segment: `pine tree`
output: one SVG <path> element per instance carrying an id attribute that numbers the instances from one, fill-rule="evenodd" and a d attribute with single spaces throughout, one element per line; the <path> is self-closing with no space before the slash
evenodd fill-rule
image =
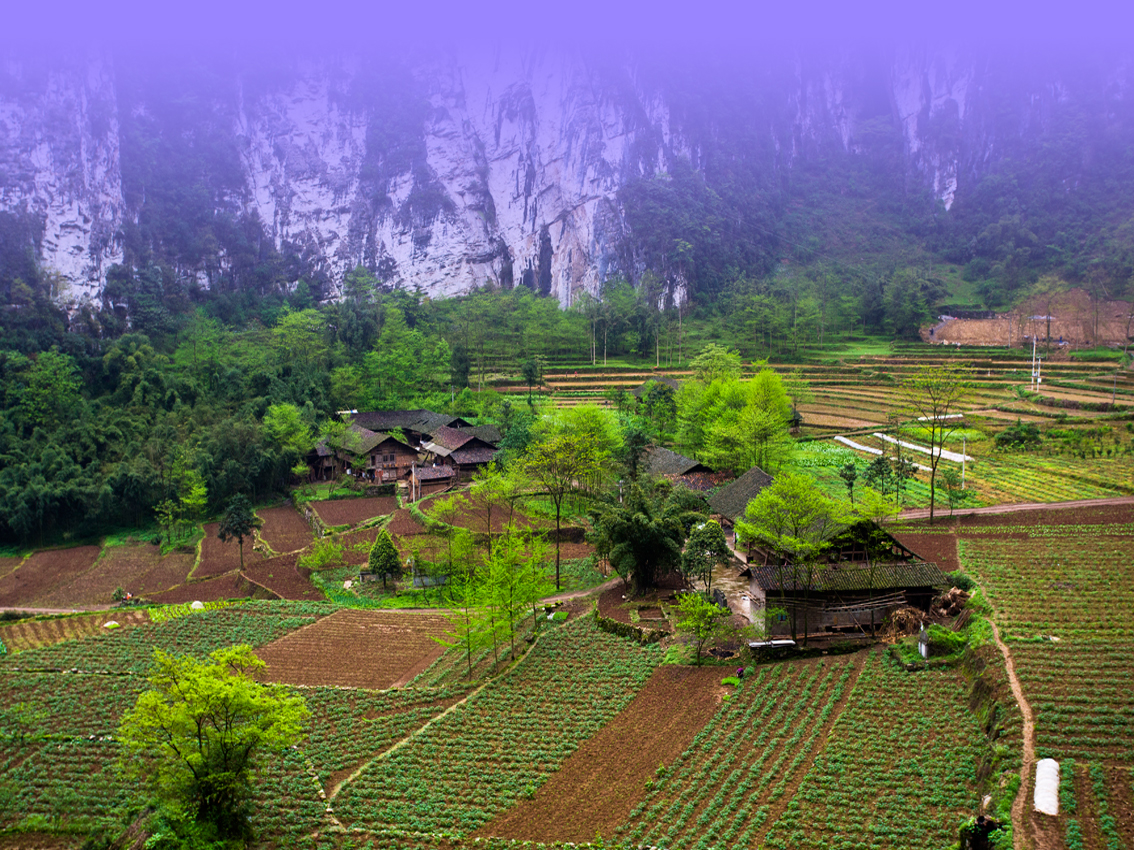
<path id="1" fill-rule="evenodd" d="M 382 530 L 377 536 L 369 554 L 368 563 L 368 568 L 371 573 L 382 575 L 383 585 L 386 588 L 388 578 L 392 577 L 396 580 L 402 576 L 402 570 L 400 557 L 388 531 Z"/>

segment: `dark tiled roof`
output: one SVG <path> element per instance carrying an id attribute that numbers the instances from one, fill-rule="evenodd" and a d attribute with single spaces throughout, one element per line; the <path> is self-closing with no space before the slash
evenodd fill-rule
<path id="1" fill-rule="evenodd" d="M 351 419 L 355 424 L 371 430 L 384 431 L 395 429 L 403 429 L 425 434 L 432 434 L 438 428 L 445 426 L 469 426 L 469 423 L 460 417 L 421 409 L 397 410 L 373 411 L 354 414 Z"/>
<path id="2" fill-rule="evenodd" d="M 681 476 L 677 476 L 672 479 L 675 484 L 679 484 L 697 492 L 706 493 L 720 486 L 731 477 L 729 473 L 723 472 L 694 471 Z"/>
<path id="3" fill-rule="evenodd" d="M 463 447 L 453 452 L 451 457 L 454 462 L 465 465 L 482 464 L 489 463 L 495 456 L 498 450 L 489 446 L 475 447 Z"/>
<path id="4" fill-rule="evenodd" d="M 772 482 L 773 478 L 758 467 L 754 467 L 734 481 L 720 489 L 709 500 L 711 510 L 729 520 L 733 520 L 743 514 L 748 502 Z"/>
<path id="5" fill-rule="evenodd" d="M 352 425 L 350 430 L 360 436 L 361 442 L 356 449 L 352 447 L 352 453 L 359 456 L 368 454 L 384 443 L 390 441 L 412 451 L 410 447 L 388 434 L 378 432 L 374 432 L 356 425 Z"/>
<path id="6" fill-rule="evenodd" d="M 432 434 L 431 442 L 436 444 L 451 451 L 458 449 L 468 443 L 477 439 L 476 436 L 470 433 L 445 426 L 436 429 Z"/>
<path id="7" fill-rule="evenodd" d="M 502 439 L 502 435 L 497 425 L 487 424 L 488 425 L 470 426 L 462 426 L 457 428 L 457 430 L 471 434 L 483 441 L 494 446 L 499 444 Z"/>
<path id="8" fill-rule="evenodd" d="M 435 467 L 417 467 L 414 473 L 419 481 L 442 480 L 453 477 L 454 471 L 452 467 L 444 466 L 437 466 Z"/>
<path id="9" fill-rule="evenodd" d="M 943 586 L 949 583 L 948 577 L 937 567 L 931 563 L 913 561 L 875 564 L 872 579 L 870 568 L 858 563 L 823 566 L 815 570 L 811 591 L 819 593 L 863 591 L 872 589 L 876 591 Z M 755 566 L 749 568 L 759 587 L 766 591 L 781 591 L 780 581 L 782 577 L 785 590 L 803 590 L 806 583 L 807 574 L 801 566 L 797 582 L 793 567 Z"/>
<path id="10" fill-rule="evenodd" d="M 711 472 L 708 468 L 697 461 L 665 448 L 655 447 L 648 451 L 645 461 L 646 471 L 653 476 L 680 476 L 695 472 Z"/>

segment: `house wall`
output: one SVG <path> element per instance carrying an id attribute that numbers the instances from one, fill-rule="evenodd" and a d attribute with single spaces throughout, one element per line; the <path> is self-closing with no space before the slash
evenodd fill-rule
<path id="1" fill-rule="evenodd" d="M 385 481 L 404 480 L 408 478 L 414 465 L 418 459 L 417 453 L 410 449 L 399 444 L 390 445 L 381 444 L 367 456 L 364 472 L 367 477 L 377 481 Z M 390 455 L 393 460 L 386 460 Z"/>

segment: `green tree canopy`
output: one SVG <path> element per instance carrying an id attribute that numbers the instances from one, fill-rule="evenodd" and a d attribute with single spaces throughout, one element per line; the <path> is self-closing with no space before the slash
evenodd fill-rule
<path id="1" fill-rule="evenodd" d="M 260 684 L 255 678 L 265 667 L 247 644 L 216 650 L 205 661 L 171 655 L 155 649 L 149 689 L 140 695 L 134 708 L 124 716 L 118 736 L 125 750 L 127 769 L 149 782 L 158 796 L 171 805 L 193 812 L 198 819 L 214 824 L 223 836 L 239 836 L 244 830 L 243 809 L 251 794 L 250 775 L 264 753 L 291 745 L 298 739 L 308 715 L 303 699 L 289 695 L 283 687 Z"/>
<path id="2" fill-rule="evenodd" d="M 370 550 L 368 561 L 368 568 L 371 573 L 382 576 L 383 585 L 386 585 L 388 577 L 399 578 L 402 574 L 402 568 L 399 554 L 388 531 L 383 529 L 377 536 Z"/>
<path id="3" fill-rule="evenodd" d="M 675 492 L 640 479 L 631 486 L 622 503 L 611 502 L 598 512 L 592 537 L 600 550 L 606 553 L 612 566 L 618 574 L 631 583 L 635 593 L 640 594 L 655 586 L 659 578 L 680 565 L 684 544 L 693 515 Z"/>
<path id="4" fill-rule="evenodd" d="M 711 588 L 712 572 L 718 564 L 727 564 L 732 557 L 722 528 L 718 522 L 710 519 L 693 525 L 682 556 L 682 572 L 687 577 L 695 577 L 703 582 L 707 590 Z"/>
<path id="5" fill-rule="evenodd" d="M 730 612 L 727 608 L 722 608 L 700 593 L 682 593 L 678 598 L 677 607 L 680 613 L 680 617 L 674 626 L 678 632 L 686 633 L 692 638 L 695 649 L 695 664 L 700 665 L 702 658 L 702 653 L 707 643 L 727 633 L 729 624 Z"/>
<path id="6" fill-rule="evenodd" d="M 244 538 L 252 535 L 255 524 L 255 518 L 251 506 L 246 497 L 241 494 L 237 494 L 230 501 L 221 519 L 218 529 L 218 537 L 223 543 L 234 538 L 238 540 L 240 551 L 241 569 L 243 569 L 243 542 Z"/>

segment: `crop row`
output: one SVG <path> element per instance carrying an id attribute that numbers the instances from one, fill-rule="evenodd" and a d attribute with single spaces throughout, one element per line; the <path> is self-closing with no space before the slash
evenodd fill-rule
<path id="1" fill-rule="evenodd" d="M 1096 759 L 1103 758 L 1134 762 L 1134 691 L 1128 686 L 1134 667 L 1134 642 L 1105 644 L 1084 642 L 1035 643 L 1012 642 L 1011 650 L 1022 686 L 1035 714 L 1037 751 L 1041 757 Z"/>
<path id="2" fill-rule="evenodd" d="M 1112 788 L 1117 789 L 1120 796 L 1127 797 L 1130 780 L 1129 770 L 1096 762 L 1080 765 L 1072 758 L 1067 758 L 1060 763 L 1059 810 L 1064 819 L 1064 837 L 1067 850 L 1082 850 L 1087 844 L 1095 844 L 1108 850 L 1124 850 L 1127 846 L 1120 831 L 1119 823 L 1112 812 Z M 1084 796 L 1086 805 L 1080 805 L 1079 794 Z M 1091 840 L 1086 837 L 1096 835 L 1097 839 Z"/>
<path id="3" fill-rule="evenodd" d="M 232 600 L 214 600 L 201 603 L 184 603 L 153 607 L 148 610 L 151 622 L 156 624 L 196 614 L 202 611 L 217 610 L 240 603 Z M 204 607 L 194 609 L 192 605 L 199 605 Z"/>
<path id="4" fill-rule="evenodd" d="M 954 840 L 956 827 L 977 804 L 977 766 L 985 751 L 976 721 L 966 708 L 964 679 L 951 669 L 908 674 L 882 651 L 872 652 L 844 710 L 836 721 L 828 745 L 816 759 L 781 818 L 771 827 L 764 844 L 776 848 L 901 848 L 909 850 L 947 846 Z"/>
<path id="5" fill-rule="evenodd" d="M 852 679 L 856 666 L 853 659 L 844 658 L 823 663 L 764 668 L 721 708 L 682 755 L 653 783 L 620 832 L 633 844 L 645 843 L 674 848 L 751 845 L 765 824 L 770 807 L 783 797 L 791 780 L 811 758 L 824 727 Z"/>
<path id="6" fill-rule="evenodd" d="M 29 816 L 58 821 L 70 821 L 73 827 L 109 817 L 127 798 L 128 788 L 118 777 L 118 749 L 115 743 L 97 739 L 91 740 L 52 741 L 10 745 L 0 751 L 0 825 L 9 826 Z"/>
<path id="7" fill-rule="evenodd" d="M 112 735 L 116 732 L 122 714 L 133 705 L 146 683 L 141 678 L 61 673 L 22 673 L 11 672 L 0 675 L 0 737 L 9 740 L 31 740 L 49 737 L 53 739 Z"/>
<path id="8" fill-rule="evenodd" d="M 333 774 L 355 766 L 421 726 L 442 711 L 451 702 L 466 693 L 469 685 L 435 689 L 396 689 L 385 691 L 358 691 L 351 694 L 335 688 L 312 688 L 299 691 L 311 713 L 308 737 L 302 748 L 313 764 L 321 781 L 326 785 Z"/>
<path id="9" fill-rule="evenodd" d="M 582 618 L 542 637 L 521 664 L 425 730 L 397 752 L 371 765 L 338 796 L 337 807 L 341 820 L 368 828 L 390 827 L 421 832 L 474 830 L 524 795 L 533 792 L 585 740 L 628 704 L 661 659 L 658 647 L 641 647 L 597 629 L 591 618 Z"/>
<path id="10" fill-rule="evenodd" d="M 1119 496 L 1129 491 L 1115 485 L 1121 483 L 1132 485 L 1122 473 L 1109 480 L 1082 474 L 1077 463 L 1057 458 L 1037 458 L 1022 454 L 984 457 L 969 468 L 968 473 L 972 481 L 997 501 L 1041 501 L 1050 502 Z"/>
<path id="11" fill-rule="evenodd" d="M 144 674 L 151 666 L 155 647 L 171 653 L 203 656 L 217 649 L 240 643 L 261 646 L 314 621 L 316 614 L 302 612 L 302 606 L 246 604 L 225 609 L 201 612 L 193 616 L 119 630 L 6 656 L 1 663 L 27 669 L 54 669 L 103 670 Z"/>
<path id="12" fill-rule="evenodd" d="M 1134 635 L 1128 616 L 1134 605 L 1134 538 L 1080 535 L 1070 526 L 1066 536 L 1002 540 L 990 539 L 959 541 L 958 549 L 961 562 L 983 588 L 997 611 L 997 618 L 1012 634 L 1029 637 L 1039 633 L 1052 633 L 1064 637 L 1100 638 L 1104 636 Z"/>

